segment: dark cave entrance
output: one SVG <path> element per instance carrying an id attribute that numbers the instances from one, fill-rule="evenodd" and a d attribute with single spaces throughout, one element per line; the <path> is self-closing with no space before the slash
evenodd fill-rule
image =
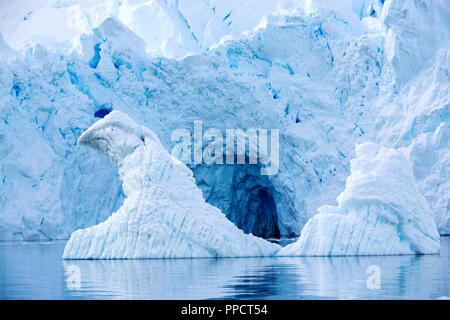
<path id="1" fill-rule="evenodd" d="M 267 239 L 273 238 L 280 239 L 279 219 L 276 202 L 276 192 L 274 187 L 268 177 L 260 174 L 260 167 L 256 165 L 242 164 L 244 165 L 214 165 L 208 166 L 204 165 L 196 166 L 193 170 L 196 181 L 202 191 L 206 201 L 222 210 L 230 221 L 243 231 Z"/>
<path id="2" fill-rule="evenodd" d="M 278 226 L 278 219 L 276 205 L 272 195 L 269 190 L 257 188 L 249 191 L 249 197 L 246 204 L 246 208 L 246 213 L 243 217 L 244 222 L 240 225 L 244 232 L 253 234 L 260 237 L 267 238 L 280 238 L 280 232 Z"/>

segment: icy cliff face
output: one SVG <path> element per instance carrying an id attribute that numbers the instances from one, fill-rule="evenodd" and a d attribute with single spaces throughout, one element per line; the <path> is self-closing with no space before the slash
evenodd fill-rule
<path id="1" fill-rule="evenodd" d="M 448 181 L 439 174 L 449 167 L 444 134 L 439 142 L 421 135 L 433 136 L 438 128 L 444 133 L 448 131 L 449 120 L 448 38 L 441 38 L 442 30 L 448 30 L 448 3 L 443 1 L 326 1 L 247 1 L 199 1 L 194 5 L 181 1 L 48 1 L 29 4 L 29 13 L 8 5 L 1 7 L 0 31 L 6 41 L 0 41 L 0 184 L 0 239 L 44 239 L 67 238 L 74 229 L 95 225 L 119 208 L 123 200 L 120 180 L 113 166 L 106 157 L 83 147 L 76 147 L 76 140 L 92 123 L 113 109 L 126 112 L 156 133 L 167 150 L 172 150 L 171 132 L 180 128 L 192 129 L 195 120 L 202 120 L 204 130 L 214 128 L 224 133 L 226 129 L 266 128 L 280 130 L 280 162 L 278 175 L 262 176 L 257 165 L 190 165 L 204 198 L 219 209 L 243 231 L 265 237 L 299 235 L 302 227 L 321 205 L 335 204 L 336 196 L 343 191 L 356 142 L 374 141 L 391 148 L 411 148 L 414 139 L 423 139 L 423 148 L 436 150 L 436 160 L 424 161 L 417 148 L 410 156 L 414 168 L 417 187 L 424 192 L 442 233 L 448 232 L 449 195 L 444 183 L 429 189 L 436 180 Z M 49 13 L 63 21 L 72 16 L 67 28 L 39 28 Z M 437 50 L 417 49 L 416 35 Z M 414 35 L 407 33 L 411 24 Z"/>
<path id="2" fill-rule="evenodd" d="M 79 143 L 87 145 L 104 153 L 118 166 L 120 176 L 123 182 L 123 189 L 126 197 L 121 208 L 105 221 L 90 228 L 77 230 L 71 236 L 65 247 L 63 259 L 100 259 L 179 258 L 256 256 L 272 255 L 279 250 L 279 246 L 262 239 L 243 233 L 216 208 L 205 202 L 202 193 L 195 183 L 192 172 L 181 162 L 169 154 L 160 143 L 156 135 L 146 127 L 138 125 L 126 115 L 118 111 L 114 111 L 92 126 L 80 137 Z"/>
<path id="3" fill-rule="evenodd" d="M 386 1 L 383 10 L 382 20 L 388 28 L 385 40 L 385 54 L 386 64 L 392 67 L 393 91 L 380 97 L 372 106 L 371 111 L 376 123 L 378 142 L 389 147 L 408 147 L 413 150 L 409 158 L 413 161 L 414 173 L 419 190 L 425 195 L 436 218 L 436 222 L 441 234 L 449 234 L 450 230 L 447 222 L 450 215 L 450 193 L 446 183 L 448 174 L 445 168 L 449 167 L 448 152 L 448 133 L 450 114 L 450 82 L 449 71 L 450 67 L 449 34 L 444 31 L 450 28 L 450 13 L 448 1 L 408 1 Z M 381 113 L 384 117 L 375 117 Z M 418 150 L 429 150 L 423 153 Z"/>
<path id="4" fill-rule="evenodd" d="M 94 153 L 84 148 L 74 149 L 76 140 L 85 128 L 92 123 L 94 109 L 87 96 L 74 87 L 67 76 L 67 63 L 54 56 L 44 56 L 43 60 L 28 60 L 16 59 L 6 63 L 3 59 L 0 63 L 1 92 L 0 159 L 0 238 L 12 240 L 65 239 L 75 229 L 102 221 L 120 204 L 122 193 L 117 174 L 105 157 L 90 157 Z M 102 179 L 96 178 L 90 174 L 91 170 L 102 173 Z"/>
<path id="5" fill-rule="evenodd" d="M 337 198 L 338 206 L 324 206 L 318 209 L 319 213 L 312 218 L 305 226 L 298 241 L 281 249 L 278 255 L 333 256 L 340 255 L 375 255 L 398 254 L 431 254 L 440 252 L 439 235 L 430 209 L 426 200 L 416 188 L 411 164 L 408 160 L 404 151 L 384 148 L 379 148 L 375 143 L 365 143 L 356 148 L 356 158 L 351 161 L 351 174 L 347 180 L 345 189 Z"/>
<path id="6" fill-rule="evenodd" d="M 439 228 L 439 232 L 444 235 L 450 235 L 450 217 L 448 213 L 449 208 L 450 180 L 450 149 L 449 145 L 450 135 L 448 124 L 442 123 L 435 132 L 429 133 L 424 133 L 414 140 L 414 141 L 409 147 L 409 158 L 412 162 L 414 175 L 418 189 L 425 197 L 428 201 L 434 214 L 436 223 Z"/>

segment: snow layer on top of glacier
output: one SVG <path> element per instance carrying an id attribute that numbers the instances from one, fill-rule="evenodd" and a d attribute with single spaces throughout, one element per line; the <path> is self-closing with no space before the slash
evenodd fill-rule
<path id="1" fill-rule="evenodd" d="M 439 253 L 440 246 L 439 237 L 433 217 L 427 201 L 415 186 L 413 172 L 411 164 L 407 159 L 405 151 L 386 148 L 381 148 L 373 143 L 365 143 L 356 147 L 356 158 L 351 161 L 351 174 L 347 180 L 345 189 L 337 198 L 338 206 L 324 206 L 318 209 L 319 213 L 309 220 L 303 229 L 300 237 L 296 242 L 281 249 L 278 255 L 322 256 L 351 255 L 421 254 L 430 254 Z"/>
<path id="2" fill-rule="evenodd" d="M 3 36 L 0 33 L 0 59 L 2 60 L 6 60 L 15 56 L 17 56 L 17 52 L 8 46 L 8 45 L 4 40 Z"/>
<path id="3" fill-rule="evenodd" d="M 243 233 L 216 208 L 205 202 L 200 189 L 196 186 L 192 171 L 181 162 L 168 153 L 151 130 L 137 124 L 125 114 L 118 111 L 113 111 L 102 119 L 90 127 L 79 139 L 79 143 L 87 145 L 104 153 L 117 165 L 126 197 L 121 208 L 105 221 L 95 226 L 85 229 L 80 229 L 74 232 L 67 243 L 63 255 L 64 259 L 105 259 L 174 258 L 229 257 L 248 256 L 266 256 L 275 254 L 281 247 L 265 240 Z"/>
<path id="4" fill-rule="evenodd" d="M 265 15 L 278 13 L 285 14 L 293 11 L 299 7 L 307 8 L 311 13 L 317 10 L 317 5 L 335 10 L 354 26 L 359 20 L 369 15 L 372 7 L 381 12 L 380 1 L 359 0 L 347 1 L 319 0 L 314 1 L 294 0 L 168 0 L 137 0 L 132 1 L 104 0 L 51 1 L 43 0 L 19 0 L 0 6 L 0 32 L 6 37 L 6 41 L 13 49 L 25 49 L 37 42 L 47 47 L 70 50 L 75 39 L 83 34 L 89 34 L 108 17 L 115 17 L 145 41 L 147 51 L 153 54 L 171 58 L 178 58 L 190 54 L 203 51 L 218 43 L 221 38 L 231 34 L 235 35 L 254 29 Z"/>

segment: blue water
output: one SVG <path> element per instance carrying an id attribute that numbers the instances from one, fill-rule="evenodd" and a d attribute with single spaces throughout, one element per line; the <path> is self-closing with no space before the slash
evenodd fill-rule
<path id="1" fill-rule="evenodd" d="M 216 259 L 142 260 L 82 261 L 63 261 L 61 257 L 65 242 L 35 243 L 0 243 L 0 299 L 205 299 L 226 298 L 249 299 L 436 299 L 450 296 L 450 237 L 441 239 L 441 255 L 415 256 L 341 257 L 250 258 Z M 365 281 L 370 275 L 365 272 L 370 265 L 378 266 L 380 273 L 380 289 L 369 289 Z"/>

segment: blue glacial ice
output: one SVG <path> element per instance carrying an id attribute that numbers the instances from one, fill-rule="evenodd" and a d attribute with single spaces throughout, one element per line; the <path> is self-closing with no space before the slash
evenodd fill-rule
<path id="1" fill-rule="evenodd" d="M 280 166 L 277 176 L 261 176 L 256 165 L 189 165 L 205 200 L 221 211 L 242 231 L 264 237 L 299 235 L 304 225 L 325 205 L 337 205 L 336 199 L 344 190 L 356 144 L 374 142 L 385 148 L 404 149 L 412 166 L 415 187 L 427 200 L 440 234 L 450 234 L 448 173 L 449 82 L 449 4 L 445 1 L 412 0 L 296 1 L 227 1 L 176 1 L 24 1 L 24 7 L 5 4 L 0 24 L 0 240 L 67 239 L 74 230 L 100 224 L 126 202 L 118 171 L 106 156 L 75 143 L 81 134 L 101 117 L 113 109 L 125 112 L 156 133 L 165 149 L 172 150 L 171 133 L 180 127 L 192 130 L 194 121 L 202 119 L 205 129 L 264 128 L 280 130 Z M 265 202 L 270 209 L 247 210 Z M 256 213 L 262 211 L 266 218 L 254 223 Z M 47 16 L 52 16 L 60 28 L 53 27 Z"/>

